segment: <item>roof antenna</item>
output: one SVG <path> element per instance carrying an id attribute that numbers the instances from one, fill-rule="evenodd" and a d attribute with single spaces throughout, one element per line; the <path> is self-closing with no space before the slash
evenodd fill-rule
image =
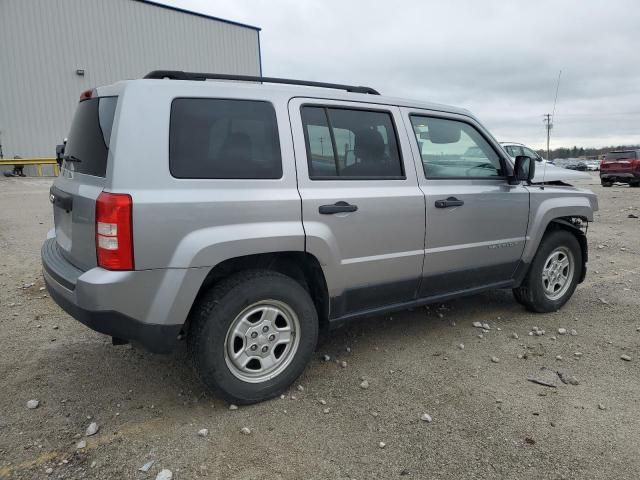
<path id="1" fill-rule="evenodd" d="M 548 113 L 544 115 L 544 121 L 547 132 L 547 157 L 546 161 L 543 166 L 543 179 L 542 184 L 544 189 L 544 185 L 546 176 L 546 166 L 550 159 L 550 132 L 553 127 L 553 123 L 555 118 L 555 114 L 559 88 L 562 70 L 560 70 L 557 81 L 555 95 L 552 112 L 551 114 Z"/>

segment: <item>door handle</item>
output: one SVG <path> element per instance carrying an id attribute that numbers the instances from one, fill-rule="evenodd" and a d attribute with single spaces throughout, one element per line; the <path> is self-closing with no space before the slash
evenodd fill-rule
<path id="1" fill-rule="evenodd" d="M 464 205 L 464 201 L 460 200 L 455 197 L 449 197 L 445 200 L 436 200 L 435 203 L 435 207 L 438 208 L 442 208 L 455 207 Z"/>
<path id="2" fill-rule="evenodd" d="M 354 212 L 358 209 L 357 205 L 352 205 L 343 201 L 339 201 L 334 204 L 324 205 L 319 206 L 319 214 L 333 214 L 347 212 Z"/>

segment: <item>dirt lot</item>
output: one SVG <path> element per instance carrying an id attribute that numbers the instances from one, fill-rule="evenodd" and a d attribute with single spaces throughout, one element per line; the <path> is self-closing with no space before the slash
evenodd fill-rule
<path id="1" fill-rule="evenodd" d="M 589 186 L 599 194 L 601 209 L 589 230 L 590 255 L 589 274 L 568 305 L 555 314 L 535 315 L 524 311 L 505 290 L 358 323 L 331 334 L 299 382 L 305 390 L 291 389 L 287 397 L 236 410 L 206 393 L 190 370 L 184 347 L 171 356 L 152 355 L 132 346 L 111 346 L 110 339 L 89 330 L 62 312 L 41 289 L 39 248 L 52 222 L 48 193 L 51 179 L 0 179 L 0 473 L 0 478 L 57 478 L 154 479 L 162 468 L 172 469 L 174 478 L 267 479 L 317 478 L 354 479 L 390 478 L 495 479 L 499 478 L 640 479 L 640 219 L 627 218 L 630 212 L 640 216 L 640 190 L 624 186 L 602 189 L 595 175 Z M 559 383 L 556 389 L 527 382 L 527 376 L 538 374 L 543 366 L 577 377 L 578 385 Z M 479 339 L 480 329 L 471 327 L 473 321 L 488 322 L 492 328 Z M 87 426 L 95 420 L 101 429 L 95 436 L 83 437 Z M 534 325 L 547 332 L 542 336 L 528 336 Z M 575 329 L 578 335 L 558 335 L 559 328 Z M 137 469 L 150 460 L 156 461 L 146 473 Z M 39 408 L 27 409 L 29 399 L 39 399 Z M 420 421 L 423 412 L 432 416 L 432 423 Z M 359 388 L 363 376 L 371 384 L 368 389 Z M 75 448 L 81 437 L 88 443 L 84 449 Z M 205 438 L 197 434 L 204 427 L 210 431 Z M 251 429 L 251 435 L 242 435 L 243 426 Z M 346 369 L 334 362 L 346 360 Z"/>

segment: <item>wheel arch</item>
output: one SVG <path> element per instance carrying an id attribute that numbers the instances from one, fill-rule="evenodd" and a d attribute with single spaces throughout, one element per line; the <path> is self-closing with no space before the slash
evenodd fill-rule
<path id="1" fill-rule="evenodd" d="M 586 234 L 588 227 L 588 220 L 584 217 L 560 217 L 550 221 L 545 231 L 545 235 L 549 231 L 556 229 L 566 230 L 575 236 L 580 246 L 582 255 L 581 273 L 577 283 L 582 283 L 586 276 L 586 265 L 588 261 L 588 244 Z"/>
<path id="2" fill-rule="evenodd" d="M 318 313 L 319 326 L 320 330 L 328 329 L 329 305 L 329 299 L 327 285 L 323 270 L 317 258 L 307 252 L 293 251 L 283 251 L 248 255 L 231 258 L 223 261 L 211 268 L 202 282 L 191 307 L 192 311 L 204 293 L 217 283 L 233 274 L 246 270 L 261 269 L 276 271 L 293 279 L 309 292 Z M 183 330 L 188 331 L 190 314 L 189 313 Z"/>
<path id="3" fill-rule="evenodd" d="M 564 230 L 574 235 L 580 245 L 582 257 L 581 268 L 581 273 L 577 283 L 582 283 L 586 276 L 586 265 L 588 261 L 588 244 L 586 234 L 589 219 L 584 216 L 564 216 L 550 219 L 538 239 L 530 259 L 525 262 L 527 268 L 520 271 L 516 282 L 519 285 L 526 276 L 534 256 L 540 246 L 545 235 L 554 230 Z"/>

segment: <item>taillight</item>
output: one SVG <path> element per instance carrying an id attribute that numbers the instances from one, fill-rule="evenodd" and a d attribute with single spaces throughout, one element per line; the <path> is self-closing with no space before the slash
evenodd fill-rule
<path id="1" fill-rule="evenodd" d="M 98 266 L 110 270 L 134 270 L 133 251 L 132 205 L 131 195 L 126 194 L 102 192 L 96 200 L 96 222 L 95 226 L 97 262 Z"/>
<path id="2" fill-rule="evenodd" d="M 80 96 L 80 100 L 79 101 L 81 102 L 85 100 L 91 99 L 93 95 L 93 91 L 94 90 L 90 89 L 82 92 Z"/>

